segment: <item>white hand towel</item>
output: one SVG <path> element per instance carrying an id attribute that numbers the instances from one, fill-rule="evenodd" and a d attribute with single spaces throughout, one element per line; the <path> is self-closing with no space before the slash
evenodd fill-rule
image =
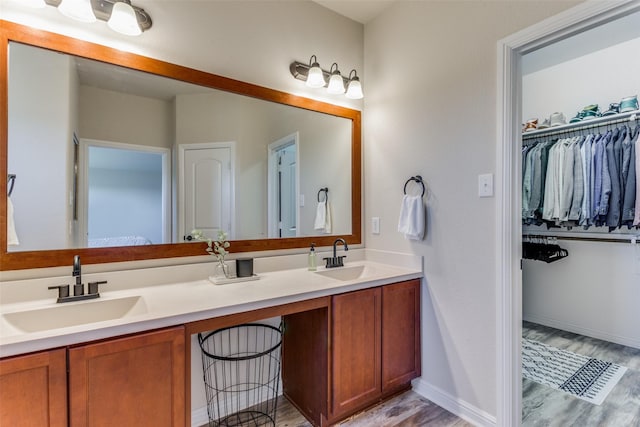
<path id="1" fill-rule="evenodd" d="M 314 229 L 321 232 L 329 234 L 333 231 L 332 230 L 331 205 L 327 201 L 318 202 L 314 224 Z"/>
<path id="2" fill-rule="evenodd" d="M 314 224 L 314 230 L 324 231 L 325 224 L 326 218 L 326 201 L 318 202 Z"/>
<path id="3" fill-rule="evenodd" d="M 326 205 L 325 224 L 324 229 L 325 233 L 330 234 L 332 233 L 332 221 L 331 204 L 327 200 Z"/>
<path id="4" fill-rule="evenodd" d="M 19 240 L 15 229 L 14 214 L 14 210 L 13 205 L 10 198 L 7 196 L 7 245 L 19 245 Z"/>
<path id="5" fill-rule="evenodd" d="M 404 234 L 405 238 L 409 240 L 422 240 L 425 232 L 425 217 L 424 204 L 421 196 L 404 195 L 401 206 L 398 224 L 398 231 Z"/>

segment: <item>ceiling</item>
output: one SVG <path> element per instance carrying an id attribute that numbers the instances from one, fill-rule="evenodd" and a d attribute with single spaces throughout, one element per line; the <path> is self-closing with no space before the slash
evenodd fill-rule
<path id="1" fill-rule="evenodd" d="M 522 62 L 522 74 L 525 75 L 545 69 L 621 43 L 640 38 L 640 12 L 636 12 L 595 27 L 523 55 Z"/>
<path id="2" fill-rule="evenodd" d="M 312 0 L 317 3 L 359 23 L 365 24 L 377 17 L 379 14 L 396 0 Z"/>

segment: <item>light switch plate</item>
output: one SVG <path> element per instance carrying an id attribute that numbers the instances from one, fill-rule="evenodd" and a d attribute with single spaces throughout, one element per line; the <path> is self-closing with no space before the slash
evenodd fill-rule
<path id="1" fill-rule="evenodd" d="M 478 197 L 493 197 L 494 193 L 493 182 L 493 174 L 482 174 L 478 176 Z"/>
<path id="2" fill-rule="evenodd" d="M 371 221 L 372 230 L 372 234 L 380 234 L 380 218 L 378 217 L 372 217 L 372 223 Z"/>

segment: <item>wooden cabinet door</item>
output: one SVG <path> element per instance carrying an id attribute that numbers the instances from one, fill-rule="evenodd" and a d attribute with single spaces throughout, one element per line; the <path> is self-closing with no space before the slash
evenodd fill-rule
<path id="1" fill-rule="evenodd" d="M 327 390 L 328 356 L 328 310 L 324 308 L 284 316 L 284 329 L 282 349 L 282 371 L 283 393 L 303 415 L 315 425 L 321 425 L 323 416 L 327 418 Z"/>
<path id="2" fill-rule="evenodd" d="M 383 394 L 405 387 L 411 380 L 419 376 L 421 367 L 420 336 L 420 280 L 416 279 L 382 287 L 382 388 Z"/>
<path id="3" fill-rule="evenodd" d="M 380 372 L 381 366 L 381 288 L 373 288 L 334 296 L 332 302 L 332 363 L 331 412 L 334 419 L 341 415 L 368 405 L 378 399 L 381 394 Z"/>
<path id="4" fill-rule="evenodd" d="M 32 426 L 67 427 L 67 388 L 66 365 L 66 349 L 57 349 L 28 355 L 12 357 L 0 360 L 0 426 Z"/>
<path id="5" fill-rule="evenodd" d="M 185 384 L 184 327 L 177 327 L 85 345 L 69 349 L 70 427 L 127 426 L 138 426 L 171 427 L 185 426 Z"/>

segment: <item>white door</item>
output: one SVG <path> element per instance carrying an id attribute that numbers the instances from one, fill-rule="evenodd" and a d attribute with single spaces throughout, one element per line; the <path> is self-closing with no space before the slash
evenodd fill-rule
<path id="1" fill-rule="evenodd" d="M 188 241 L 192 230 L 198 229 L 207 237 L 215 239 L 219 230 L 225 231 L 232 239 L 232 214 L 233 210 L 232 183 L 231 147 L 227 146 L 220 147 L 206 146 L 199 148 L 192 146 L 188 146 L 183 149 L 182 162 L 183 180 L 182 195 L 184 210 L 182 221 L 183 238 Z"/>
<path id="2" fill-rule="evenodd" d="M 296 192 L 296 144 L 292 144 L 279 151 L 279 174 L 278 197 L 279 207 L 278 205 L 280 224 L 280 237 L 296 237 Z"/>

